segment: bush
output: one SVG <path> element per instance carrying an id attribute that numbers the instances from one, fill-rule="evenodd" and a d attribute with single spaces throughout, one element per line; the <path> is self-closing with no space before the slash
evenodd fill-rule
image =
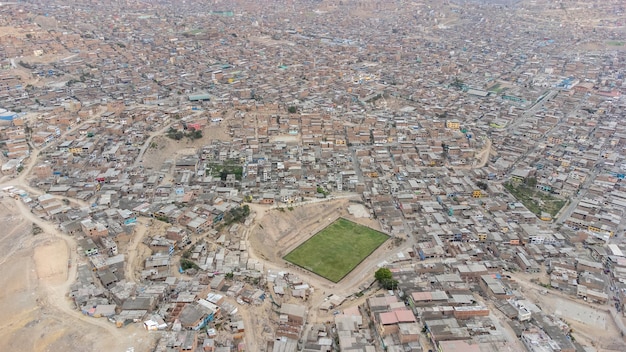
<path id="1" fill-rule="evenodd" d="M 169 223 L 169 221 L 168 217 L 164 216 L 156 216 L 156 219 L 164 222 Z"/>
<path id="2" fill-rule="evenodd" d="M 231 223 L 238 222 L 243 223 L 247 217 L 250 213 L 250 207 L 246 204 L 241 207 L 233 208 L 228 211 L 224 216 L 225 223 L 228 225 L 233 224 Z"/>
<path id="3" fill-rule="evenodd" d="M 43 229 L 35 223 L 33 223 L 32 226 L 32 233 L 33 235 L 37 235 L 43 232 Z"/>
<path id="4" fill-rule="evenodd" d="M 330 193 L 330 192 L 319 186 L 316 188 L 316 192 L 324 195 L 324 197 L 328 196 Z"/>
<path id="5" fill-rule="evenodd" d="M 201 139 L 203 135 L 201 130 L 195 130 L 190 134 L 192 139 Z"/>
<path id="6" fill-rule="evenodd" d="M 196 269 L 196 270 L 200 269 L 198 265 L 192 261 L 188 259 L 184 259 L 184 258 L 180 260 L 180 262 L 181 268 L 184 270 L 192 269 Z"/>
<path id="7" fill-rule="evenodd" d="M 170 129 L 167 134 L 168 137 L 177 141 L 182 139 L 185 135 L 182 131 L 178 131 L 174 129 Z"/>

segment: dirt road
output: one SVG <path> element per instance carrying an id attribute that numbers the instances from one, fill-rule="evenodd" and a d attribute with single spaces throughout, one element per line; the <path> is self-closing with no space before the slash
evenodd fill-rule
<path id="1" fill-rule="evenodd" d="M 402 241 L 397 247 L 392 239 L 388 240 L 342 280 L 338 283 L 334 283 L 303 269 L 285 262 L 282 258 L 283 255 L 340 216 L 346 217 L 354 221 L 378 229 L 378 223 L 372 219 L 352 218 L 347 212 L 347 207 L 350 203 L 348 199 L 338 198 L 319 202 L 312 202 L 294 207 L 290 210 L 281 211 L 267 206 L 255 205 L 250 206 L 256 215 L 253 225 L 244 232 L 244 237 L 249 243 L 249 256 L 262 262 L 266 270 L 290 272 L 300 277 L 315 289 L 314 293 L 309 297 L 308 304 L 311 308 L 309 312 L 309 323 L 326 322 L 331 317 L 326 314 L 322 314 L 319 310 L 320 305 L 324 302 L 325 292 L 332 292 L 338 295 L 346 297 L 355 293 L 358 287 L 372 280 L 373 273 L 379 265 L 389 259 L 390 255 L 408 249 L 412 244 L 408 241 Z"/>
<path id="2" fill-rule="evenodd" d="M 475 155 L 475 159 L 476 159 L 472 165 L 451 166 L 453 169 L 457 169 L 466 170 L 481 168 L 487 165 L 488 160 L 490 155 L 492 151 L 492 141 L 487 138 L 485 144 L 482 149 L 479 153 Z M 477 159 L 480 162 L 476 162 Z"/>
<path id="3" fill-rule="evenodd" d="M 473 168 L 480 168 L 484 167 L 487 163 L 492 150 L 492 142 L 490 139 L 486 139 L 486 143 L 482 150 L 476 155 L 476 159 L 479 159 L 480 161 L 479 163 L 473 166 Z"/>
<path id="4" fill-rule="evenodd" d="M 149 148 L 154 137 L 161 135 L 168 131 L 172 124 L 169 124 L 157 131 L 151 133 L 141 148 L 139 153 L 133 165 L 134 167 L 139 166 L 142 161 L 147 148 Z"/>
<path id="5" fill-rule="evenodd" d="M 142 243 L 144 238 L 148 232 L 148 228 L 147 224 L 151 221 L 144 218 L 140 218 L 137 222 L 133 231 L 130 242 L 126 250 L 127 257 L 125 263 L 125 275 L 128 281 L 133 282 L 138 282 L 138 281 L 135 275 L 135 270 L 138 266 L 136 265 L 138 260 L 138 247 L 140 243 Z"/>
<path id="6" fill-rule="evenodd" d="M 12 230 L 3 234 L 0 244 L 0 269 L 3 274 L 0 278 L 0 284 L 3 288 L 0 292 L 0 314 L 7 317 L 0 326 L 0 349 L 5 351 L 18 350 L 41 351 L 71 351 L 75 350 L 92 351 L 125 351 L 132 347 L 137 351 L 148 351 L 152 345 L 155 335 L 150 335 L 139 326 L 132 326 L 122 329 L 118 329 L 106 320 L 88 317 L 73 308 L 72 303 L 67 297 L 70 286 L 76 279 L 76 261 L 80 259 L 76 252 L 76 245 L 74 239 L 57 231 L 55 226 L 36 217 L 23 202 L 4 197 L 0 202 L 0 214 Z M 43 233 L 36 235 L 32 234 L 30 229 L 33 222 L 43 229 Z M 68 269 L 68 261 L 72 264 Z"/>
<path id="7" fill-rule="evenodd" d="M 621 351 L 626 350 L 626 344 L 623 338 L 616 338 L 620 335 L 614 319 L 624 319 L 620 316 L 614 317 L 608 305 L 602 305 L 589 302 L 578 299 L 553 289 L 547 290 L 548 294 L 543 294 L 545 288 L 535 283 L 529 281 L 528 275 L 522 274 L 511 274 L 512 278 L 520 285 L 522 291 L 527 298 L 540 306 L 543 311 L 549 314 L 554 314 L 562 318 L 572 325 L 574 332 L 574 336 L 582 341 L 586 344 L 595 346 L 600 351 Z"/>

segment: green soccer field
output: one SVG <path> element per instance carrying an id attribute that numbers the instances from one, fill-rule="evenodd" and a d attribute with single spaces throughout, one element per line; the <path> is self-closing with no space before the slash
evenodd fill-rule
<path id="1" fill-rule="evenodd" d="M 338 282 L 350 272 L 368 256 L 389 238 L 386 234 L 342 218 L 340 218 L 316 234 L 284 257 L 285 260 L 334 282 Z"/>

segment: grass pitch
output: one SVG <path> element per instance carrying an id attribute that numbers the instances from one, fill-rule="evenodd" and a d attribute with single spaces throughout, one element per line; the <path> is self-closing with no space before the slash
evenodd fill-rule
<path id="1" fill-rule="evenodd" d="M 286 255 L 283 259 L 323 277 L 333 282 L 338 282 L 350 272 L 368 256 L 389 238 L 386 234 L 342 218 L 340 218 L 331 224 Z"/>

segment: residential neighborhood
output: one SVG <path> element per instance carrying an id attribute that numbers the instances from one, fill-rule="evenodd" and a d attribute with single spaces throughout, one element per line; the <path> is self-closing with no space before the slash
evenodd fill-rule
<path id="1" fill-rule="evenodd" d="M 43 331 L 42 317 L 60 313 L 58 337 L 40 337 L 31 350 L 53 347 L 66 350 L 179 351 L 325 351 L 489 352 L 494 351 L 624 351 L 626 291 L 626 190 L 621 189 L 626 173 L 625 78 L 624 7 L 620 1 L 318 1 L 298 0 L 209 2 L 130 1 L 106 3 L 78 0 L 0 3 L 0 90 L 1 208 L 7 226 L 0 261 L 11 288 L 0 303 L 14 301 L 31 290 L 34 300 L 0 309 L 17 326 Z M 298 262 L 288 256 L 343 219 L 359 240 L 346 239 L 347 252 L 331 253 L 341 245 L 333 242 Z M 357 256 L 367 230 L 385 235 L 334 280 L 319 269 L 325 265 L 340 270 L 334 256 Z M 0 345 L 15 351 L 22 338 L 17 329 L 0 334 Z M 78 326 L 102 334 L 103 348 L 76 337 Z M 352 235 L 345 228 L 332 238 Z"/>

